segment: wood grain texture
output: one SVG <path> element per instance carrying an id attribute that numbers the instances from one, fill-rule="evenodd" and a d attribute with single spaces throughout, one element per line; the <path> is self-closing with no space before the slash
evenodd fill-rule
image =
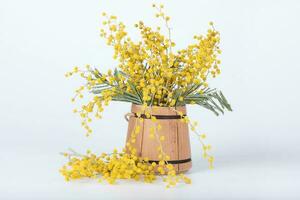
<path id="1" fill-rule="evenodd" d="M 178 120 L 177 124 L 178 134 L 178 149 L 179 159 L 182 160 L 186 159 L 191 158 L 191 152 L 189 136 L 188 125 L 185 123 Z M 179 165 L 179 167 L 178 171 L 181 172 L 189 170 L 192 166 L 192 162 L 186 162 L 188 163 L 183 163 Z"/>
<path id="2" fill-rule="evenodd" d="M 182 160 L 186 159 L 191 158 L 191 153 L 189 136 L 188 125 L 178 119 L 164 119 L 156 121 L 161 125 L 161 130 L 157 131 L 156 129 L 158 137 L 165 136 L 165 141 L 161 142 L 163 150 L 166 154 L 170 156 L 170 160 Z M 144 119 L 142 122 L 138 119 L 134 117 L 130 117 L 128 126 L 127 141 L 130 142 L 130 136 L 136 125 L 141 125 L 141 131 L 136 139 L 136 143 L 131 145 L 137 149 L 137 155 L 141 157 L 146 157 L 150 160 L 159 160 L 158 155 L 159 154 L 157 148 L 159 147 L 159 143 L 156 138 L 152 139 L 149 137 L 151 128 L 156 128 L 158 124 L 149 119 Z M 177 115 L 176 111 L 168 107 L 147 107 L 146 109 L 153 115 Z M 174 164 L 176 172 L 181 172 L 189 170 L 192 165 L 190 161 L 186 163 L 178 164 Z M 132 105 L 131 110 L 132 113 L 136 113 L 138 112 L 142 114 L 144 113 L 142 106 L 138 105 Z M 178 107 L 177 106 L 176 110 L 186 114 L 186 106 Z"/>
<path id="3" fill-rule="evenodd" d="M 141 157 L 141 150 L 140 152 L 142 145 L 143 137 L 144 127 L 144 123 L 139 120 L 139 119 L 134 117 L 130 117 L 129 120 L 128 124 L 128 128 L 126 140 L 126 143 L 130 142 L 131 146 L 134 147 L 137 151 L 137 156 Z M 140 132 L 136 137 L 136 139 L 135 143 L 131 143 L 131 135 L 134 131 L 136 126 L 140 126 Z M 127 152 L 129 153 L 128 150 Z"/>

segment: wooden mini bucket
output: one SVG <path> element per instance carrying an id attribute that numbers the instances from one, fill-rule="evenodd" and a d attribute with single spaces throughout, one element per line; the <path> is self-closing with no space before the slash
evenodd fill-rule
<path id="1" fill-rule="evenodd" d="M 161 129 L 157 133 L 158 136 L 164 136 L 165 140 L 161 142 L 163 151 L 171 158 L 167 163 L 173 164 L 176 172 L 183 172 L 188 170 L 192 167 L 190 142 L 189 137 L 188 124 L 187 124 L 181 120 L 181 116 L 173 109 L 168 107 L 147 107 L 146 109 L 151 115 L 156 117 L 157 121 L 161 126 Z M 159 148 L 159 143 L 157 139 L 151 139 L 149 136 L 151 127 L 157 126 L 157 123 L 146 117 L 142 108 L 142 106 L 133 104 L 131 108 L 131 114 L 129 120 L 128 130 L 126 142 L 130 142 L 131 136 L 136 126 L 140 126 L 140 131 L 136 138 L 135 142 L 131 145 L 137 150 L 137 156 L 145 158 L 148 158 L 150 162 L 159 162 L 157 146 Z M 186 106 L 176 107 L 176 110 L 181 112 L 186 116 Z M 141 113 L 141 117 L 143 120 L 137 118 L 137 113 Z"/>

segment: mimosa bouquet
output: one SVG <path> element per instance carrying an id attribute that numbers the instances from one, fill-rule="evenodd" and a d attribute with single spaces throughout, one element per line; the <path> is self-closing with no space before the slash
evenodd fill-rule
<path id="1" fill-rule="evenodd" d="M 132 104 L 132 112 L 126 117 L 129 122 L 129 126 L 126 145 L 122 151 L 115 150 L 110 154 L 97 155 L 88 151 L 86 155 L 81 155 L 75 152 L 63 153 L 70 158 L 70 162 L 62 168 L 61 172 L 67 180 L 85 177 L 96 178 L 100 180 L 106 179 L 109 183 L 114 183 L 116 179 L 128 179 L 143 180 L 149 183 L 156 179 L 157 174 L 165 175 L 163 180 L 167 182 L 167 187 L 175 185 L 182 180 L 190 184 L 190 179 L 180 172 L 188 170 L 191 165 L 180 168 L 183 161 L 174 161 L 174 149 L 170 148 L 170 142 L 176 134 L 176 157 L 183 150 L 180 146 L 180 137 L 181 131 L 188 142 L 184 144 L 189 148 L 188 131 L 185 127 L 189 125 L 190 129 L 198 135 L 203 149 L 203 157 L 207 159 L 211 168 L 214 158 L 209 153 L 211 146 L 204 143 L 206 135 L 198 133 L 196 129 L 197 123 L 192 121 L 187 117 L 185 108 L 186 104 L 194 104 L 205 108 L 218 115 L 226 110 L 231 111 L 231 107 L 221 91 L 209 87 L 208 79 L 217 77 L 220 73 L 220 61 L 217 56 L 222 52 L 219 47 L 220 35 L 215 29 L 213 23 L 209 23 L 210 27 L 205 35 L 194 35 L 195 42 L 180 50 L 175 50 L 176 44 L 171 38 L 170 17 L 165 14 L 163 5 L 152 5 L 156 11 L 156 17 L 161 19 L 165 25 L 167 36 L 163 35 L 160 27 L 152 28 L 146 25 L 141 21 L 134 25 L 139 30 L 141 37 L 141 41 L 134 41 L 128 36 L 123 23 L 118 21 L 116 16 L 110 16 L 103 12 L 103 28 L 100 32 L 101 37 L 105 39 L 108 45 L 113 47 L 114 51 L 113 58 L 117 60 L 119 64 L 114 70 L 109 70 L 105 73 L 88 65 L 83 69 L 76 67 L 65 75 L 68 77 L 74 74 L 79 74 L 85 81 L 84 85 L 77 89 L 73 102 L 77 98 L 83 98 L 83 91 L 89 91 L 90 101 L 74 111 L 79 114 L 82 120 L 82 124 L 87 136 L 93 132 L 89 126 L 93 117 L 100 118 L 104 108 L 112 101 L 128 102 Z M 156 153 L 148 153 L 151 145 L 157 145 Z M 154 142 L 148 141 L 149 147 L 140 147 L 141 141 L 144 145 L 148 139 Z M 170 128 L 170 123 L 174 124 L 175 129 Z M 183 127 L 180 132 L 179 127 Z"/>

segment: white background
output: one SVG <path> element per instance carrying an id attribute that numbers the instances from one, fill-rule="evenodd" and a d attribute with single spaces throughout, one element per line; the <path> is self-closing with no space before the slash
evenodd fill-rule
<path id="1" fill-rule="evenodd" d="M 201 148 L 196 138 L 192 135 L 193 168 L 188 174 L 192 179 L 193 185 L 179 185 L 176 189 L 165 190 L 163 183 L 159 181 L 151 185 L 133 182 L 119 182 L 116 187 L 87 180 L 66 183 L 57 171 L 66 161 L 58 153 L 71 147 L 82 153 L 88 148 L 98 153 L 111 151 L 115 147 L 123 147 L 127 128 L 123 115 L 130 110 L 130 105 L 125 103 L 113 103 L 105 110 L 104 119 L 93 123 L 94 133 L 89 139 L 85 137 L 78 117 L 71 112 L 74 107 L 70 102 L 73 92 L 82 82 L 79 78 L 65 79 L 64 74 L 75 66 L 90 64 L 105 71 L 115 66 L 112 57 L 112 51 L 99 36 L 100 16 L 102 10 L 117 15 L 126 25 L 133 38 L 137 38 L 137 33 L 132 24 L 142 19 L 151 26 L 157 23 L 151 5 L 153 1 L 123 0 L 98 1 L 54 0 L 49 1 L 35 0 L 0 0 L 0 170 L 0 200 L 15 199 L 147 199 L 155 197 L 168 199 L 300 199 L 300 165 L 299 88 L 299 37 L 300 1 L 249 1 L 180 0 L 163 1 L 172 21 L 173 36 L 178 48 L 183 48 L 191 42 L 194 34 L 205 33 L 209 21 L 214 21 L 217 29 L 221 32 L 222 61 L 221 76 L 211 82 L 212 86 L 221 89 L 233 106 L 234 112 L 217 117 L 210 112 L 196 106 L 188 106 L 190 117 L 200 122 L 201 131 L 207 133 L 209 143 L 213 145 L 213 153 L 216 158 L 216 166 L 214 170 L 208 170 L 206 161 L 201 158 Z"/>

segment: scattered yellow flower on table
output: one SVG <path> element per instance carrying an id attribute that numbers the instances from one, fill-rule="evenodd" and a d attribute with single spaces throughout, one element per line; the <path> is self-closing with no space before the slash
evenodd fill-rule
<path id="1" fill-rule="evenodd" d="M 117 179 L 132 179 L 136 181 L 140 181 L 141 180 L 147 183 L 151 183 L 157 179 L 156 169 L 162 175 L 166 174 L 166 178 L 163 180 L 167 183 L 167 187 L 174 186 L 181 181 L 184 183 L 189 183 L 189 178 L 181 174 L 177 176 L 174 169 L 173 165 L 168 164 L 164 161 L 159 161 L 159 168 L 155 162 L 151 163 L 148 158 L 137 158 L 135 155 L 126 153 L 125 151 L 119 152 L 115 149 L 112 154 L 108 155 L 104 153 L 99 156 L 93 153 L 89 150 L 87 150 L 87 155 L 82 155 L 77 153 L 73 151 L 70 153 L 63 153 L 63 155 L 69 157 L 70 161 L 60 169 L 60 173 L 64 176 L 67 181 L 78 179 L 86 177 L 89 178 L 96 179 L 100 182 L 105 179 L 109 184 L 115 184 Z"/>

